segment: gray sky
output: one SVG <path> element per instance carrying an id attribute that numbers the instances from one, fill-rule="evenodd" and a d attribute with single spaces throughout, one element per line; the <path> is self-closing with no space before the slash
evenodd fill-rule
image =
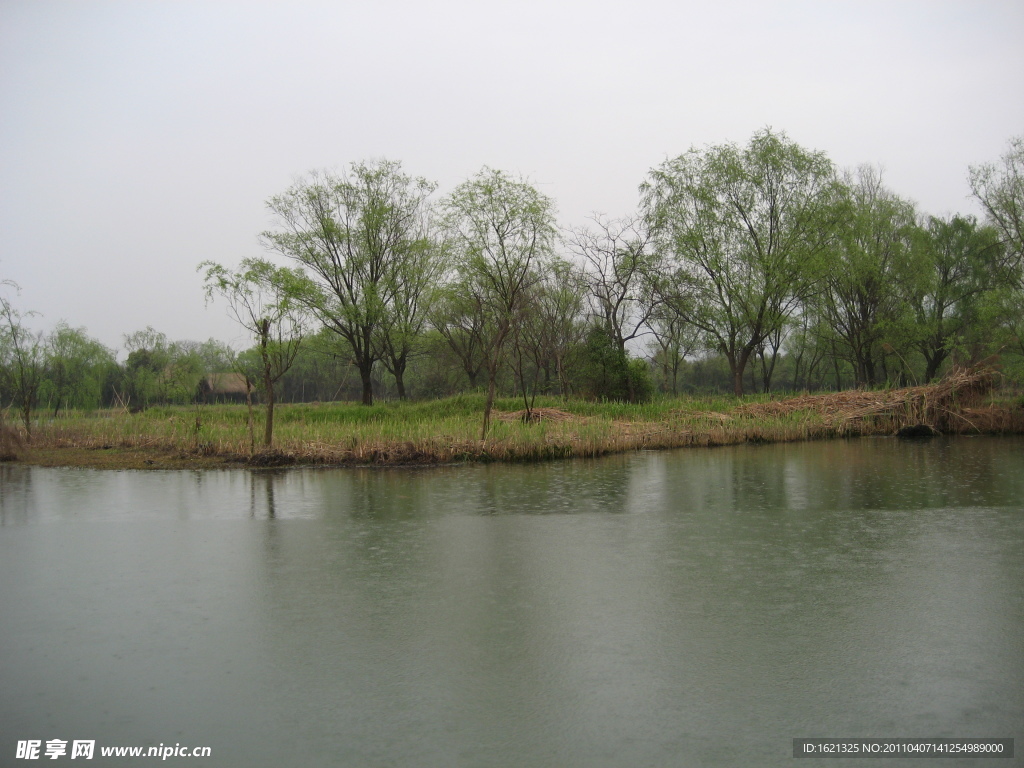
<path id="1" fill-rule="evenodd" d="M 485 165 L 523 174 L 557 201 L 561 225 L 578 227 L 594 211 L 616 216 L 635 211 L 638 187 L 651 167 L 692 147 L 747 139 L 768 125 L 807 148 L 823 150 L 841 167 L 880 164 L 886 184 L 930 214 L 978 213 L 966 183 L 967 165 L 997 160 L 1011 136 L 1024 134 L 1024 4 L 1018 0 L 809 2 L 637 0 L 631 3 L 573 0 L 505 2 L 336 2 L 232 0 L 0 0 L 0 276 L 21 284 L 18 307 L 41 312 L 34 325 L 47 330 L 62 318 L 116 349 L 124 335 L 151 325 L 174 339 L 220 339 L 240 348 L 250 343 L 219 303 L 205 307 L 197 264 L 209 258 L 233 266 L 242 258 L 263 255 L 256 236 L 272 224 L 263 202 L 314 168 L 339 170 L 352 161 L 384 157 L 402 161 L 405 171 L 438 181 L 440 196 Z"/>

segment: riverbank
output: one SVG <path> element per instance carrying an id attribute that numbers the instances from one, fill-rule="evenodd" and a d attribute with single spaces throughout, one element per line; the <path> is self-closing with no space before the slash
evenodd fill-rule
<path id="1" fill-rule="evenodd" d="M 1024 409 L 1018 394 L 997 390 L 995 373 L 958 371 L 936 385 L 878 391 L 855 391 L 772 399 L 764 396 L 679 398 L 638 405 L 544 398 L 527 414 L 520 399 L 499 400 L 487 441 L 479 440 L 482 397 L 470 395 L 423 403 L 391 403 L 368 407 L 344 403 L 282 404 L 275 412 L 275 446 L 270 452 L 259 447 L 260 417 L 251 426 L 245 405 L 159 407 L 136 413 L 107 411 L 90 414 L 70 414 L 38 424 L 30 444 L 21 437 L 9 440 L 14 461 L 47 466 L 72 466 L 117 469 L 193 469 L 303 465 L 405 465 L 500 461 L 519 462 L 602 455 L 626 451 L 754 443 L 770 443 L 872 435 L 893 435 L 908 428 L 944 434 L 1024 434 Z"/>

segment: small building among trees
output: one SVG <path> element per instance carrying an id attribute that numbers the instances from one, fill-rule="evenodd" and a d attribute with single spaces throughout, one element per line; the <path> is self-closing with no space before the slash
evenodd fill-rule
<path id="1" fill-rule="evenodd" d="M 208 402 L 235 403 L 245 402 L 250 387 L 245 376 L 237 371 L 208 374 L 200 383 L 200 398 Z"/>

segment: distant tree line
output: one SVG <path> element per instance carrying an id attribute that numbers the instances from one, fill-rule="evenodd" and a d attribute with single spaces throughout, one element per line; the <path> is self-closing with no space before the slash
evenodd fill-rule
<path id="1" fill-rule="evenodd" d="M 231 397 L 210 375 L 231 372 L 269 406 L 265 442 L 270 444 L 274 401 L 431 398 L 474 390 L 485 392 L 484 435 L 496 394 L 518 395 L 528 413 L 538 392 L 637 402 L 660 393 L 817 390 L 929 381 L 955 362 L 969 364 L 997 354 L 1011 377 L 1023 373 L 1024 137 L 1012 139 L 1000 162 L 969 168 L 968 179 L 986 217 L 926 215 L 887 187 L 872 166 L 841 172 L 824 153 L 808 150 L 767 128 L 743 146 L 728 144 L 693 149 L 652 169 L 641 185 L 639 210 L 621 218 L 594 217 L 586 227 L 558 229 L 554 203 L 523 178 L 486 167 L 439 200 L 434 185 L 387 159 L 352 164 L 346 173 L 312 172 L 266 203 L 276 225 L 260 236 L 265 249 L 288 266 L 252 258 L 233 268 L 210 262 L 201 265 L 208 298 L 222 303 L 251 335 L 253 346 L 239 353 L 218 342 L 173 342 L 151 328 L 125 336 L 123 363 L 85 332 L 62 323 L 48 335 L 32 332 L 14 303 L 14 284 L 5 284 L 0 333 L 0 398 L 27 423 L 32 409 L 126 407 Z"/>

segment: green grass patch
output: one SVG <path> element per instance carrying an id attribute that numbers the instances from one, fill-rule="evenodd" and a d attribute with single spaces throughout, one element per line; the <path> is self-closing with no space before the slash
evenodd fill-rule
<path id="1" fill-rule="evenodd" d="M 274 451 L 262 450 L 264 407 L 254 407 L 255 452 L 248 428 L 248 411 L 245 405 L 163 406 L 136 413 L 118 411 L 70 412 L 57 418 L 42 417 L 33 430 L 33 442 L 16 451 L 18 459 L 50 464 L 64 457 L 69 463 L 90 465 L 81 452 L 106 452 L 96 466 L 175 466 L 192 461 L 199 467 L 224 462 L 335 464 L 395 464 L 473 461 L 532 461 L 644 449 L 804 440 L 851 434 L 892 434 L 893 419 L 868 417 L 843 425 L 816 407 L 812 396 L 777 402 L 766 396 L 705 396 L 665 398 L 638 405 L 538 396 L 534 407 L 541 409 L 541 421 L 525 423 L 514 415 L 525 408 L 521 398 L 498 398 L 486 442 L 480 440 L 484 394 L 469 394 L 433 401 L 380 403 L 369 408 L 352 402 L 279 404 L 275 410 Z M 998 407 L 990 397 L 988 424 L 1004 431 L 1022 431 L 1024 422 L 1017 395 Z M 981 424 L 978 414 L 970 413 L 964 425 Z"/>

